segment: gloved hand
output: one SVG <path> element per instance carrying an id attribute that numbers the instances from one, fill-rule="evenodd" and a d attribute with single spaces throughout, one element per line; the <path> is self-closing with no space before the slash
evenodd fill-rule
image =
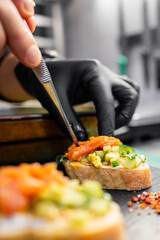
<path id="1" fill-rule="evenodd" d="M 46 59 L 46 63 L 51 74 L 52 78 L 63 108 L 70 123 L 78 139 L 83 140 L 87 139 L 87 135 L 83 125 L 81 123 L 73 109 L 73 105 L 93 101 L 95 105 L 98 122 L 98 127 L 99 135 L 105 135 L 110 136 L 114 134 L 114 129 L 128 124 L 131 119 L 136 107 L 138 100 L 138 89 L 139 89 L 135 83 L 128 79 L 123 79 L 111 71 L 101 63 L 95 60 L 66 60 Z M 41 103 L 49 112 L 61 127 L 62 129 L 66 131 L 64 124 L 56 108 L 35 76 L 32 70 L 19 63 L 15 70 L 16 75 L 23 87 L 33 96 L 38 99 Z M 115 110 L 115 98 L 118 101 L 119 105 Z"/>

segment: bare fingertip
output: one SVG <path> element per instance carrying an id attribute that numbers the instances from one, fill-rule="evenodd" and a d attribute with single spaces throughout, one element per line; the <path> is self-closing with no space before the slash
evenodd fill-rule
<path id="1" fill-rule="evenodd" d="M 27 65 L 33 68 L 38 66 L 40 63 L 41 59 L 41 55 L 40 51 L 37 46 L 33 45 L 32 45 L 27 52 L 27 54 L 25 60 L 26 65 Z"/>
<path id="2" fill-rule="evenodd" d="M 23 3 L 23 8 L 26 13 L 33 15 L 34 14 L 34 10 L 32 0 L 24 0 Z"/>

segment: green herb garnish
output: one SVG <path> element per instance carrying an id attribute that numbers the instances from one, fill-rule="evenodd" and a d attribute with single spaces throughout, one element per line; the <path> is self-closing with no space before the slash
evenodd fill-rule
<path id="1" fill-rule="evenodd" d="M 138 154 L 128 154 L 127 157 L 128 158 L 131 160 L 135 160 L 137 155 Z"/>
<path id="2" fill-rule="evenodd" d="M 135 152 L 134 149 L 129 146 L 125 145 L 119 145 L 119 147 L 120 155 L 124 155 L 133 154 Z"/>
<path id="3" fill-rule="evenodd" d="M 119 166 L 119 162 L 116 160 L 115 160 L 111 162 L 112 166 L 115 167 Z"/>
<path id="4" fill-rule="evenodd" d="M 68 160 L 68 159 L 64 154 L 62 157 L 62 161 L 65 162 L 69 161 Z"/>
<path id="5" fill-rule="evenodd" d="M 63 162 L 67 162 L 68 160 L 68 158 L 64 155 L 58 155 L 56 158 L 56 162 L 58 163 Z"/>

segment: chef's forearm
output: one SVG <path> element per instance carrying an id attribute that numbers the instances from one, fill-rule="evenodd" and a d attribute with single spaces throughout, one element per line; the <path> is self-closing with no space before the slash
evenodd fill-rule
<path id="1" fill-rule="evenodd" d="M 18 60 L 11 52 L 10 54 L 6 56 L 0 64 L 0 96 L 7 100 L 12 101 L 18 102 L 28 100 L 34 98 L 28 94 L 22 87 L 18 81 L 14 72 L 14 70 L 19 61 Z"/>

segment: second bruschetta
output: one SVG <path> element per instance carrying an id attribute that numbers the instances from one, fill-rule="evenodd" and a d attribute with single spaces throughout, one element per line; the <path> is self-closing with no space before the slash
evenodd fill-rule
<path id="1" fill-rule="evenodd" d="M 127 240 L 124 221 L 119 207 L 117 203 L 113 202 L 111 196 L 103 191 L 100 184 L 94 181 L 85 181 L 80 185 L 78 180 L 69 180 L 69 178 L 63 176 L 62 172 L 56 170 L 56 164 L 50 163 L 42 165 L 35 163 L 33 164 L 22 164 L 16 167 L 14 166 L 2 167 L 0 170 L 0 240 L 68 240 L 72 239 L 77 240 Z"/>

